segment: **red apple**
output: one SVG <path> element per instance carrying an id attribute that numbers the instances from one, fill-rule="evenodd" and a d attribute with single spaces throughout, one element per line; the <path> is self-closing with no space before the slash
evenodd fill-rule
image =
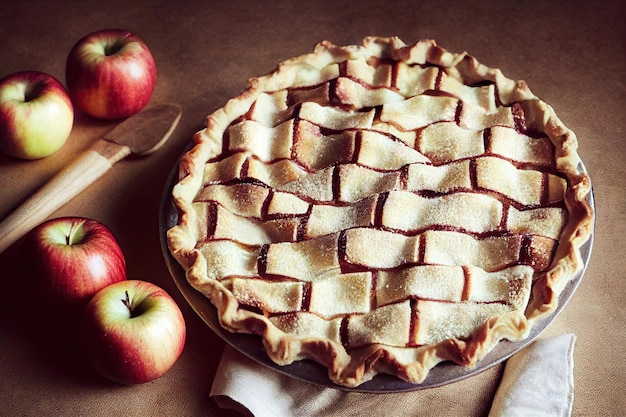
<path id="1" fill-rule="evenodd" d="M 116 119 L 125 118 L 138 112 L 145 107 L 152 95 L 155 86 L 157 74 L 155 62 L 151 53 L 147 46 L 137 35 L 125 30 L 109 29 L 92 33 L 79 40 L 70 51 L 66 65 L 66 80 L 70 94 L 76 105 L 86 113 L 94 117 L 104 119 Z"/>
<path id="2" fill-rule="evenodd" d="M 23 263 L 30 272 L 33 290 L 42 297 L 45 305 L 54 308 L 57 313 L 75 313 L 81 311 L 92 296 L 101 289 L 113 283 L 126 279 L 126 264 L 124 256 L 114 236 L 106 226 L 96 220 L 77 217 L 59 217 L 42 223 L 28 233 L 24 239 L 21 248 Z"/>
<path id="3" fill-rule="evenodd" d="M 161 288 L 149 282 L 137 280 L 128 280 L 113 284 L 99 291 L 91 300 L 85 309 L 81 325 L 81 343 L 88 361 L 101 375 L 115 382 L 123 384 L 139 384 L 153 380 L 161 376 L 171 368 L 180 356 L 184 347 L 186 336 L 186 328 L 183 316 L 175 301 Z"/>
<path id="4" fill-rule="evenodd" d="M 73 125 L 74 115 L 74 110 L 68 94 L 63 86 L 53 76 L 37 71 L 20 71 L 7 76 L 0 80 L 0 150 L 11 156 L 24 159 L 37 159 L 49 156 L 61 148 L 69 136 Z"/>

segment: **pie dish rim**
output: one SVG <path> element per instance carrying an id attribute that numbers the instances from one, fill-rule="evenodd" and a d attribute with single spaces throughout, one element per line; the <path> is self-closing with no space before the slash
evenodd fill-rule
<path id="1" fill-rule="evenodd" d="M 519 111 L 531 113 L 530 122 L 538 129 L 543 129 L 557 147 L 556 164 L 571 182 L 566 204 L 571 204 L 575 221 L 569 222 L 552 267 L 541 279 L 542 284 L 535 292 L 524 318 L 517 312 L 490 320 L 481 327 L 474 340 L 450 339 L 417 353 L 417 363 L 404 364 L 403 353 L 374 345 L 353 357 L 330 339 L 292 339 L 284 335 L 265 317 L 239 309 L 237 300 L 221 283 L 204 283 L 203 275 L 207 272 L 202 260 L 202 254 L 192 243 L 194 236 L 204 230 L 202 225 L 190 226 L 196 216 L 188 200 L 194 188 L 200 184 L 202 162 L 197 159 L 217 155 L 221 141 L 219 132 L 228 127 L 228 122 L 243 114 L 259 92 L 273 91 L 310 84 L 300 84 L 300 74 L 308 81 L 307 69 L 319 68 L 322 81 L 335 72 L 326 73 L 324 65 L 352 59 L 356 46 L 337 47 L 326 41 L 317 46 L 314 53 L 297 57 L 280 64 L 277 71 L 267 76 L 250 80 L 249 89 L 239 96 L 231 100 L 207 119 L 207 129 L 195 139 L 198 146 L 181 159 L 179 187 L 174 187 L 175 204 L 186 214 L 180 219 L 181 227 L 173 227 L 168 234 L 170 251 L 179 262 L 190 268 L 187 272 L 192 285 L 212 300 L 219 310 L 221 326 L 234 330 L 257 333 L 263 329 L 263 341 L 272 360 L 285 365 L 304 356 L 320 357 L 339 384 L 357 387 L 378 372 L 386 372 L 385 365 L 398 366 L 398 375 L 419 384 L 437 363 L 446 359 L 472 367 L 502 339 L 518 340 L 525 339 L 538 320 L 551 314 L 558 305 L 558 296 L 564 288 L 586 265 L 581 256 L 580 246 L 589 240 L 593 231 L 594 212 L 588 203 L 590 184 L 588 176 L 576 167 L 581 162 L 576 150 L 576 137 L 557 117 L 551 107 L 532 94 L 523 81 L 515 81 L 505 78 L 498 69 L 489 69 L 467 54 L 452 54 L 441 48 L 433 41 L 421 41 L 411 46 L 409 62 L 426 63 L 454 69 L 458 63 L 468 85 L 474 85 L 480 80 L 495 82 L 503 105 L 521 102 L 531 107 L 512 110 L 514 120 Z M 406 58 L 405 44 L 396 38 L 371 38 L 363 40 L 373 57 L 395 56 Z M 381 44 L 389 45 L 390 51 L 377 50 Z M 293 73 L 301 66 L 305 74 Z M 381 368 L 376 365 L 379 359 L 383 359 Z M 346 354 L 350 357 L 350 364 L 346 363 Z M 421 56 L 426 47 L 426 58 Z M 438 352 L 432 357 L 433 348 Z M 297 84 L 291 84 L 293 76 Z"/>
<path id="2" fill-rule="evenodd" d="M 232 333 L 221 327 L 217 315 L 217 309 L 208 298 L 191 286 L 187 280 L 183 269 L 170 252 L 167 239 L 167 231 L 178 223 L 177 209 L 172 197 L 172 190 L 177 181 L 179 158 L 171 170 L 163 190 L 159 210 L 159 232 L 163 256 L 172 280 L 185 300 L 199 318 L 216 334 L 224 341 L 241 353 L 261 365 L 287 376 L 322 387 L 339 389 L 344 391 L 364 393 L 388 393 L 407 392 L 438 387 L 461 381 L 481 373 L 503 362 L 535 341 L 558 316 L 574 295 L 580 285 L 587 268 L 592 251 L 595 232 L 595 216 L 589 238 L 580 248 L 583 267 L 566 285 L 559 296 L 556 310 L 533 325 L 527 338 L 519 341 L 502 340 L 483 358 L 472 368 L 460 366 L 451 362 L 442 362 L 430 370 L 424 381 L 418 384 L 405 381 L 393 375 L 381 373 L 355 387 L 349 387 L 333 383 L 328 376 L 327 368 L 309 359 L 299 360 L 287 365 L 278 365 L 269 358 L 263 349 L 259 335 Z M 592 211 L 595 212 L 595 201 L 592 182 L 589 178 L 589 191 L 587 201 Z M 579 168 L 582 173 L 588 175 L 584 165 L 581 161 Z M 191 147 L 191 143 L 181 152 L 181 158 Z"/>

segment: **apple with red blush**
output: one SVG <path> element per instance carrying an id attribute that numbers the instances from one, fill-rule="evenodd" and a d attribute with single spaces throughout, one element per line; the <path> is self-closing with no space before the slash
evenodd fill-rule
<path id="1" fill-rule="evenodd" d="M 128 385 L 145 383 L 161 377 L 176 363 L 184 348 L 186 336 L 186 328 L 183 316 L 177 304 L 165 290 L 150 282 L 138 280 L 127 280 L 112 284 L 101 290 L 92 298 L 85 308 L 80 329 L 81 345 L 88 361 L 101 375 L 114 382 Z"/>
<path id="2" fill-rule="evenodd" d="M 80 39 L 71 49 L 66 62 L 66 81 L 70 95 L 76 106 L 86 113 L 96 118 L 105 119 L 119 119 L 128 117 L 142 110 L 149 102 L 156 84 L 157 72 L 153 55 L 144 41 L 135 34 L 126 30 L 114 29 L 107 29 L 91 33 Z"/>
<path id="3" fill-rule="evenodd" d="M 6 154 L 13 157 L 30 160 L 43 158 L 51 155 L 61 148 L 68 138 L 73 127 L 74 115 L 74 108 L 65 88 L 58 80 L 49 74 L 37 71 L 20 71 L 6 76 L 0 80 L 0 150 Z"/>
<path id="4" fill-rule="evenodd" d="M 126 262 L 122 251 L 115 237 L 107 227 L 97 220 L 79 217 L 59 217 L 44 222 L 32 229 L 25 237 L 20 247 L 23 267 L 29 272 L 30 287 L 41 299 L 43 305 L 52 308 L 54 313 L 64 314 L 69 313 L 80 313 L 89 300 L 100 290 L 115 282 L 126 280 Z"/>

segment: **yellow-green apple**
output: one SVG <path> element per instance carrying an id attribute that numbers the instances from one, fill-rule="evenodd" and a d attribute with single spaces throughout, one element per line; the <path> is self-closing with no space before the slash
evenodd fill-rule
<path id="1" fill-rule="evenodd" d="M 155 62 L 147 45 L 135 34 L 125 30 L 107 29 L 88 34 L 75 44 L 68 55 L 66 65 L 66 81 L 70 95 L 77 107 L 93 117 L 104 119 L 120 119 L 135 114 L 145 107 L 152 95 L 156 83 L 157 73 Z"/>
<path id="2" fill-rule="evenodd" d="M 9 75 L 0 80 L 0 150 L 11 156 L 24 159 L 37 159 L 49 156 L 61 148 L 68 138 L 72 129 L 74 118 L 74 108 L 66 90 L 58 80 L 49 74 L 37 71 L 21 71 Z"/>
<path id="3" fill-rule="evenodd" d="M 25 237 L 20 248 L 22 259 L 32 283 L 32 289 L 46 307 L 53 308 L 53 313 L 66 314 L 74 314 L 81 313 L 88 301 L 101 289 L 115 282 L 126 280 L 126 261 L 118 242 L 110 230 L 99 221 L 80 217 L 58 217 L 42 223 L 30 231 Z"/>
<path id="4" fill-rule="evenodd" d="M 122 384 L 138 384 L 148 382 L 161 376 L 171 368 L 182 353 L 186 337 L 186 328 L 183 316 L 177 304 L 165 290 L 150 282 L 138 280 L 127 280 L 110 285 L 99 291 L 91 300 L 85 308 L 80 329 L 81 343 L 88 361 L 100 374 L 112 381 Z"/>

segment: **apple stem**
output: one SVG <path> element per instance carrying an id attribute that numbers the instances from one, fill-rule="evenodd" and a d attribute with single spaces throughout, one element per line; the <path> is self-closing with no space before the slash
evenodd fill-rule
<path id="1" fill-rule="evenodd" d="M 81 244 L 85 239 L 85 232 L 82 226 L 84 222 L 79 225 L 77 224 L 72 224 L 71 228 L 66 232 L 65 237 L 67 245 L 74 245 Z"/>
<path id="2" fill-rule="evenodd" d="M 135 317 L 133 315 L 133 309 L 131 304 L 130 299 L 128 292 L 129 291 L 125 291 L 125 299 L 123 299 L 121 300 L 124 305 L 129 309 L 130 315 L 131 317 Z"/>

